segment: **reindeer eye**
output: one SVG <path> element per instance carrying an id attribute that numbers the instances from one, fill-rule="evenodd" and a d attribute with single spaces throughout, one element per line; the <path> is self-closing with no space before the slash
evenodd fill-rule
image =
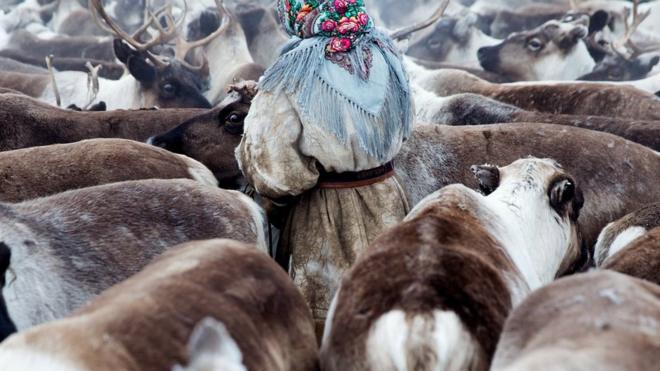
<path id="1" fill-rule="evenodd" d="M 161 89 L 165 96 L 174 96 L 176 93 L 176 89 L 177 91 L 175 84 L 171 83 L 166 83 L 161 86 Z"/>
<path id="2" fill-rule="evenodd" d="M 539 39 L 535 38 L 528 41 L 527 46 L 528 49 L 535 52 L 539 50 L 543 47 L 543 44 Z"/>
<path id="3" fill-rule="evenodd" d="M 224 130 L 231 134 L 237 135 L 243 133 L 244 120 L 246 115 L 245 113 L 237 112 L 231 112 L 225 119 L 225 125 L 223 126 Z"/>
<path id="4" fill-rule="evenodd" d="M 227 120 L 230 123 L 239 123 L 243 120 L 242 119 L 238 114 L 234 113 L 230 115 Z"/>

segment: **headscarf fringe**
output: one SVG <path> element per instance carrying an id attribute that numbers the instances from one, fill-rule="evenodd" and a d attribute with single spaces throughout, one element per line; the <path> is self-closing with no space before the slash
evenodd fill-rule
<path id="1" fill-rule="evenodd" d="M 363 47 L 369 47 L 373 53 L 380 52 L 389 68 L 389 78 L 384 102 L 378 112 L 372 112 L 331 85 L 320 72 L 323 63 L 331 63 L 325 59 L 325 48 L 328 42 L 327 38 L 319 37 L 312 39 L 295 39 L 283 47 L 283 54 L 275 64 L 267 70 L 259 85 L 260 92 L 283 93 L 296 100 L 303 124 L 308 123 L 321 127 L 336 136 L 340 143 L 346 145 L 349 137 L 343 118 L 350 117 L 361 148 L 369 155 L 381 161 L 385 161 L 393 155 L 394 144 L 403 139 L 408 138 L 412 130 L 413 113 L 408 79 L 402 67 L 401 57 L 389 38 L 375 29 L 363 36 L 353 50 L 346 53 L 355 69 L 354 73 L 359 76 L 359 70 L 364 63 Z"/>

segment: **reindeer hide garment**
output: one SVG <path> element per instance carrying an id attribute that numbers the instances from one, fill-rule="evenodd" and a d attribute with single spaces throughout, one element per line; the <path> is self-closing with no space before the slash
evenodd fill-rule
<path id="1" fill-rule="evenodd" d="M 386 228 L 401 221 L 409 210 L 405 195 L 395 177 L 382 176 L 375 181 L 331 189 L 318 184 L 324 179 L 320 174 L 372 173 L 386 169 L 412 131 L 413 113 L 409 84 L 398 52 L 388 37 L 375 29 L 363 6 L 363 0 L 280 0 L 278 6 L 285 28 L 292 37 L 279 58 L 265 73 L 245 121 L 245 133 L 236 154 L 245 177 L 259 194 L 275 200 L 292 196 L 300 196 L 290 213 L 279 247 L 288 253 L 290 274 L 310 304 L 317 326 L 317 334 L 322 330 L 331 299 L 344 271 L 350 268 L 358 255 Z"/>

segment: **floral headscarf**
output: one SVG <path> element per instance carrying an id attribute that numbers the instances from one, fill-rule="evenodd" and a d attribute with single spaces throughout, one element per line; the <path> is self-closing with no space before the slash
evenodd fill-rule
<path id="1" fill-rule="evenodd" d="M 332 39 L 327 46 L 327 53 L 345 52 L 351 50 L 358 37 L 374 27 L 371 17 L 367 14 L 363 0 L 280 0 L 278 10 L 283 24 L 290 35 L 305 38 L 317 36 L 324 36 Z"/>
<path id="2" fill-rule="evenodd" d="M 376 29 L 364 6 L 364 0 L 278 0 L 277 6 L 281 20 L 291 39 L 284 47 L 280 56 L 265 73 L 259 84 L 259 92 L 284 93 L 297 103 L 300 118 L 306 125 L 320 127 L 335 135 L 340 142 L 345 143 L 355 134 L 365 152 L 377 159 L 391 158 L 392 152 L 399 149 L 395 144 L 408 137 L 412 131 L 413 111 L 409 85 L 398 50 L 389 36 Z"/>

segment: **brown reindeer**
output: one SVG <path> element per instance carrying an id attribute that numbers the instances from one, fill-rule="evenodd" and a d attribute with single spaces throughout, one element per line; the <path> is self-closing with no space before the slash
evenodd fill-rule
<path id="1" fill-rule="evenodd" d="M 0 246 L 4 260 L 2 276 L 5 277 L 2 295 L 7 314 L 2 320 L 13 323 L 19 331 L 45 322 L 64 317 L 104 290 L 138 272 L 152 259 L 174 245 L 190 241 L 217 238 L 228 238 L 257 245 L 265 252 L 266 248 L 263 212 L 252 200 L 239 192 L 223 190 L 189 180 L 143 180 L 108 184 L 76 190 L 15 204 L 0 204 Z"/>
<path id="2" fill-rule="evenodd" d="M 628 119 L 651 121 L 660 121 L 660 101 L 652 94 L 630 86 L 602 83 L 559 83 L 527 83 L 495 84 L 487 82 L 463 71 L 445 69 L 432 71 L 410 63 L 406 63 L 414 84 L 424 89 L 443 97 L 463 93 L 471 93 L 483 95 L 526 110 L 558 114 L 569 114 L 574 115 L 620 117 Z"/>
<path id="3" fill-rule="evenodd" d="M 660 360 L 660 334 L 657 329 L 657 320 L 660 316 L 660 288 L 654 284 L 613 272 L 592 272 L 562 279 L 533 293 L 513 311 L 506 323 L 491 369 L 497 371 L 548 370 L 552 371 L 567 370 L 581 371 L 594 370 L 610 371 L 629 370 L 647 371 L 656 370 Z"/>
<path id="4" fill-rule="evenodd" d="M 142 143 L 120 139 L 94 139 L 73 143 L 35 147 L 5 152 L 0 152 L 0 202 L 18 202 L 81 188 L 124 181 L 147 179 L 166 179 L 189 178 L 209 186 L 217 186 L 218 182 L 210 171 L 204 165 L 188 157 L 174 154 Z"/>
<path id="5" fill-rule="evenodd" d="M 419 89 L 415 94 L 417 113 L 417 120 L 423 123 L 429 123 L 445 125 L 483 125 L 499 123 L 543 123 L 576 127 L 611 133 L 660 152 L 660 121 L 643 121 L 614 117 L 589 116 L 556 114 L 528 111 L 477 94 L 459 94 L 446 97 L 438 97 L 434 94 Z"/>
<path id="6" fill-rule="evenodd" d="M 487 370 L 508 312 L 533 290 L 552 281 L 556 275 L 570 267 L 581 254 L 576 222 L 584 200 L 577 182 L 552 160 L 524 159 L 502 168 L 491 166 L 476 166 L 472 168 L 487 197 L 461 185 L 448 186 L 424 199 L 406 218 L 403 223 L 387 231 L 376 240 L 345 276 L 333 301 L 326 324 L 321 354 L 322 368 L 327 371 L 374 370 Z"/>
<path id="7" fill-rule="evenodd" d="M 121 110 L 104 112 L 76 112 L 56 108 L 26 96 L 11 94 L 0 94 L 0 151 L 5 151 L 37 146 L 62 143 L 69 143 L 87 139 L 100 138 L 119 138 L 130 139 L 144 142 L 151 136 L 170 129 L 191 118 L 207 111 L 199 109 L 136 110 L 128 111 Z"/>
<path id="8" fill-rule="evenodd" d="M 15 335 L 0 345 L 0 363 L 5 371 L 21 370 L 44 371 L 84 370 L 113 371 L 118 370 L 143 371 L 170 370 L 174 365 L 190 363 L 186 370 L 268 371 L 314 371 L 318 369 L 317 351 L 311 315 L 301 295 L 284 272 L 269 257 L 254 246 L 228 240 L 213 240 L 191 243 L 176 247 L 156 259 L 139 273 L 109 289 L 69 317 Z"/>

